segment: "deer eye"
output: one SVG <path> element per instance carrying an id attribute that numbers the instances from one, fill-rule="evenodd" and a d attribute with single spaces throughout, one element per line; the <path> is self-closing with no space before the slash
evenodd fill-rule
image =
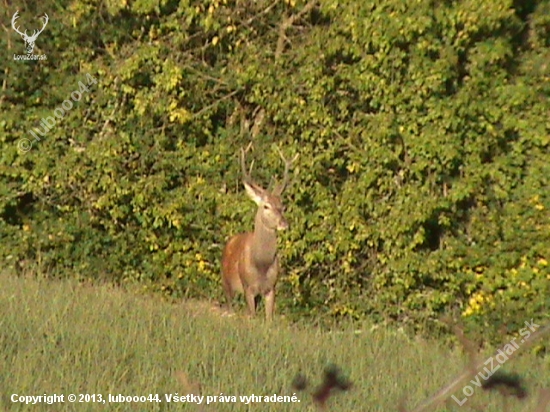
<path id="1" fill-rule="evenodd" d="M 264 209 L 270 209 L 270 206 L 267 204 L 265 204 L 264 207 Z"/>

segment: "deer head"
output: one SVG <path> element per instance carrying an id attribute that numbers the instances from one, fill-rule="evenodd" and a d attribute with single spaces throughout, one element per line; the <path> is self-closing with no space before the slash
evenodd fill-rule
<path id="1" fill-rule="evenodd" d="M 291 165 L 295 162 L 299 155 L 297 153 L 291 160 L 287 160 L 276 145 L 276 148 L 285 165 L 283 179 L 276 183 L 272 191 L 266 190 L 252 180 L 251 173 L 254 162 L 251 162 L 250 168 L 247 172 L 245 156 L 251 145 L 245 150 L 241 148 L 241 167 L 243 178 L 243 184 L 249 197 L 258 205 L 258 209 L 257 218 L 262 225 L 270 230 L 284 230 L 288 228 L 288 223 L 284 216 L 284 212 L 285 208 L 282 202 L 281 197 L 289 181 L 289 172 Z"/>
<path id="2" fill-rule="evenodd" d="M 43 26 L 40 30 L 34 30 L 32 35 L 27 35 L 27 30 L 23 34 L 15 24 L 16 20 L 21 16 L 18 16 L 18 11 L 12 16 L 12 26 L 15 31 L 22 37 L 25 42 L 25 46 L 27 54 L 32 54 L 35 46 L 35 42 L 38 36 L 45 28 L 49 20 L 48 14 L 44 14 L 40 19 L 44 19 Z"/>

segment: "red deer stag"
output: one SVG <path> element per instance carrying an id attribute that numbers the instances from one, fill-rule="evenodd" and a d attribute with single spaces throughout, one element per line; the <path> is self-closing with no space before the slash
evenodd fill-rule
<path id="1" fill-rule="evenodd" d="M 277 146 L 276 148 L 285 165 L 283 180 L 277 183 L 271 192 L 263 188 L 253 181 L 250 175 L 253 163 L 247 173 L 245 157 L 250 146 L 245 150 L 241 149 L 241 167 L 244 186 L 248 195 L 258 206 L 255 218 L 254 231 L 235 235 L 227 243 L 223 251 L 222 260 L 222 280 L 227 302 L 228 309 L 232 311 L 232 303 L 235 293 L 244 293 L 250 316 L 254 316 L 256 311 L 255 299 L 257 295 L 263 295 L 265 300 L 266 320 L 271 321 L 274 313 L 275 295 L 275 288 L 279 272 L 279 262 L 277 254 L 277 231 L 287 229 L 289 225 L 283 214 L 285 209 L 280 198 L 288 183 L 290 166 L 297 160 L 298 154 L 291 161 L 287 161 Z"/>

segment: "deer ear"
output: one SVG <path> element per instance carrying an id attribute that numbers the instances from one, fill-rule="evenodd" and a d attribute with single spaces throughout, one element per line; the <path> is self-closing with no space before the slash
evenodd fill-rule
<path id="1" fill-rule="evenodd" d="M 244 185 L 247 193 L 250 198 L 258 205 L 264 201 L 265 194 L 265 190 L 258 186 L 250 183 L 244 182 Z"/>

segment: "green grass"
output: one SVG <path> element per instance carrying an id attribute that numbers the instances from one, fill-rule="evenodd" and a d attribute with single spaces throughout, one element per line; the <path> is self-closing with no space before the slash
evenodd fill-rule
<path id="1" fill-rule="evenodd" d="M 179 403 L 118 403 L 108 404 L 88 403 L 26 406 L 10 402 L 11 395 L 76 394 L 109 394 L 140 395 L 157 394 L 164 401 L 164 394 L 185 394 L 185 389 L 177 377 L 178 371 L 187 374 L 191 380 L 200 382 L 202 395 L 274 395 L 293 395 L 291 383 L 298 372 L 304 373 L 310 381 L 309 393 L 320 382 L 323 370 L 329 363 L 337 364 L 353 383 L 351 390 L 329 398 L 329 411 L 395 411 L 400 398 L 405 395 L 411 408 L 432 394 L 463 370 L 466 360 L 460 351 L 450 351 L 437 343 L 409 339 L 401 333 L 387 329 L 363 326 L 361 332 L 353 325 L 330 331 L 303 325 L 292 325 L 277 317 L 272 327 L 266 325 L 261 317 L 251 320 L 241 316 L 223 317 L 208 304 L 191 303 L 174 305 L 150 296 L 141 296 L 111 287 L 82 285 L 69 281 L 51 281 L 28 277 L 0 275 L 0 292 L 0 411 L 161 411 L 197 410 L 196 406 Z M 510 400 L 511 410 L 534 410 L 538 389 L 550 386 L 549 360 L 534 357 L 527 352 L 503 367 L 522 375 L 531 395 L 526 401 Z M 248 405 L 237 403 L 217 403 L 209 405 L 205 410 L 311 411 L 315 409 L 307 392 L 296 392 L 300 403 L 267 403 Z M 502 404 L 497 395 L 488 395 L 477 387 L 474 394 L 462 408 L 453 401 L 438 410 L 471 410 L 487 403 L 486 411 L 502 411 Z"/>

